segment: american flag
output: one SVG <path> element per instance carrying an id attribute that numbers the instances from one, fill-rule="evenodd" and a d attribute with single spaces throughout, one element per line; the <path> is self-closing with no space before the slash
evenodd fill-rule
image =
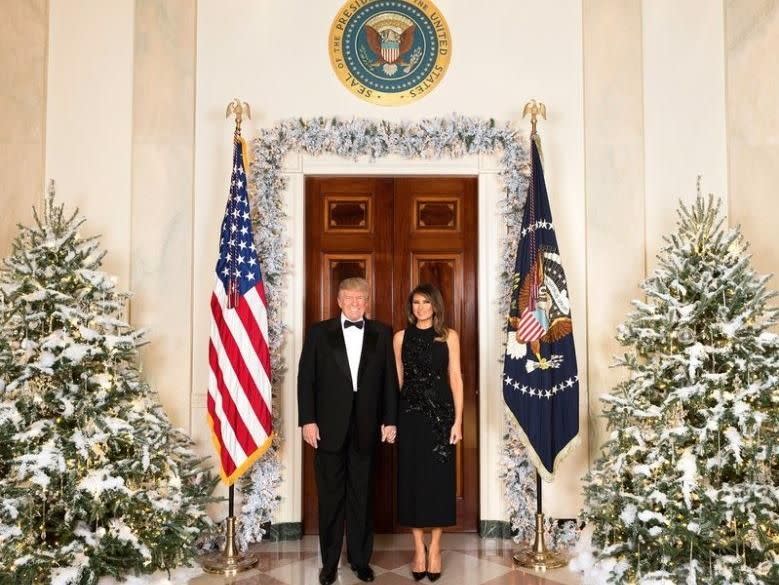
<path id="1" fill-rule="evenodd" d="M 271 391 L 271 372 L 268 339 L 267 305 L 259 260 L 253 238 L 244 165 L 244 142 L 236 135 L 229 197 L 221 229 L 215 284 L 210 304 L 212 317 L 209 347 L 208 414 L 214 441 L 221 463 L 220 474 L 226 484 L 231 485 L 269 448 L 272 440 Z"/>

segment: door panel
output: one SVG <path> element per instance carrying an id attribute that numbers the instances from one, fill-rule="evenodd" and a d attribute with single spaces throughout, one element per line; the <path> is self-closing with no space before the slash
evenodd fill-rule
<path id="1" fill-rule="evenodd" d="M 477 384 L 478 340 L 476 295 L 477 205 L 477 187 L 475 178 L 437 178 L 397 178 L 395 185 L 395 261 L 397 298 L 396 315 L 404 315 L 403 306 L 411 289 L 418 284 L 428 282 L 440 289 L 444 303 L 445 322 L 460 335 L 462 373 L 464 386 L 463 439 L 456 447 L 457 524 L 451 531 L 476 531 L 478 527 L 478 450 L 477 442 L 478 400 Z M 397 328 L 404 324 L 402 316 L 395 324 Z"/>
<path id="2" fill-rule="evenodd" d="M 306 177 L 306 328 L 315 322 L 340 315 L 337 300 L 338 284 L 345 278 L 358 276 L 366 278 L 372 287 L 368 316 L 390 324 L 392 320 L 392 239 L 391 222 L 386 221 L 393 216 L 393 179 L 357 178 L 326 178 Z M 383 505 L 386 500 L 392 501 L 393 470 L 392 448 L 383 445 L 377 458 L 375 500 L 377 525 L 384 527 L 393 522 L 394 507 Z M 313 466 L 314 450 L 304 443 L 303 464 L 303 527 L 306 534 L 318 533 L 318 504 Z M 379 464 L 386 459 L 390 460 L 389 464 Z"/>
<path id="3" fill-rule="evenodd" d="M 328 315 L 334 316 L 338 315 L 340 310 L 337 303 L 337 296 L 339 283 L 346 278 L 361 277 L 371 282 L 375 271 L 373 266 L 374 259 L 372 254 L 332 254 L 322 253 L 323 285 L 321 290 L 323 295 L 322 305 L 327 308 L 322 319 L 326 319 Z"/>
<path id="4" fill-rule="evenodd" d="M 306 327 L 317 321 L 338 316 L 337 298 L 338 283 L 345 278 L 362 275 L 371 284 L 371 295 L 367 315 L 398 329 L 405 327 L 405 303 L 409 292 L 417 283 L 430 282 L 441 288 L 449 325 L 458 331 L 464 351 L 462 361 L 465 389 L 464 414 L 464 440 L 457 448 L 457 525 L 453 531 L 476 531 L 478 523 L 478 453 L 476 447 L 476 364 L 477 360 L 476 313 L 476 180 L 472 178 L 440 178 L 306 177 Z M 375 460 L 374 516 L 376 532 L 394 532 L 400 530 L 396 523 L 396 497 L 395 492 L 396 452 L 393 446 L 383 444 L 378 448 Z M 318 533 L 316 488 L 313 467 L 313 449 L 304 444 L 303 501 L 304 533 Z"/>

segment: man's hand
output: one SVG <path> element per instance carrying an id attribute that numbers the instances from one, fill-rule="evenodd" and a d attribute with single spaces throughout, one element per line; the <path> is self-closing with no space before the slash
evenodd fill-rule
<path id="1" fill-rule="evenodd" d="M 386 442 L 391 444 L 394 443 L 397 435 L 397 429 L 395 425 L 381 425 L 381 441 Z"/>
<path id="2" fill-rule="evenodd" d="M 302 426 L 302 434 L 304 441 L 310 445 L 316 450 L 318 446 L 318 441 L 321 439 L 318 426 L 316 423 L 309 423 Z"/>

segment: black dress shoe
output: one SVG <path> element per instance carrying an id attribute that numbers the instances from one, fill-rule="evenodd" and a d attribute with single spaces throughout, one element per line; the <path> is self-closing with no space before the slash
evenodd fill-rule
<path id="1" fill-rule="evenodd" d="M 370 582 L 374 581 L 375 577 L 373 569 L 367 565 L 362 567 L 352 564 L 351 567 L 359 579 L 364 582 Z"/>
<path id="2" fill-rule="evenodd" d="M 335 582 L 337 575 L 337 570 L 327 570 L 323 568 L 320 570 L 319 577 L 319 581 L 320 585 L 330 585 Z"/>

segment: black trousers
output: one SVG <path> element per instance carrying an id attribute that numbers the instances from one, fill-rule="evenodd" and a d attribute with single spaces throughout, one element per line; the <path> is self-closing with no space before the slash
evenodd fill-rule
<path id="1" fill-rule="evenodd" d="M 345 525 L 347 538 L 347 553 L 349 562 L 358 566 L 367 566 L 373 551 L 373 520 L 371 479 L 372 473 L 372 452 L 367 454 L 359 453 L 355 447 L 354 413 L 343 448 L 334 452 L 324 451 L 320 448 L 316 450 L 314 462 L 319 504 L 319 532 L 320 548 L 324 570 L 335 570 L 338 566 L 342 547 Z"/>

